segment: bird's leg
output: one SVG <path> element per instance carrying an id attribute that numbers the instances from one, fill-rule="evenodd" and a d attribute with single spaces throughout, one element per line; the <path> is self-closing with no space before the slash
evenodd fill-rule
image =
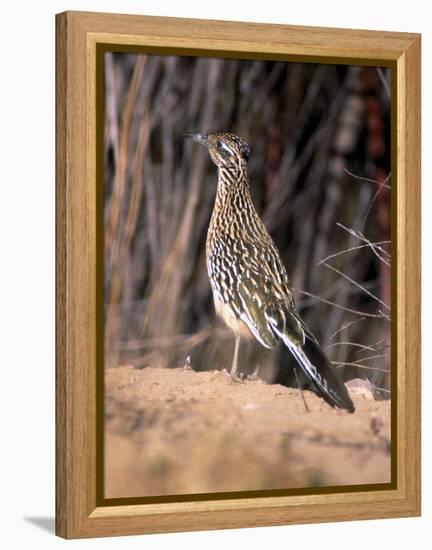
<path id="1" fill-rule="evenodd" d="M 238 359 L 238 355 L 240 340 L 240 336 L 236 336 L 235 341 L 234 355 L 233 358 L 231 370 L 229 373 L 225 368 L 222 372 L 223 372 L 230 382 L 237 382 L 242 383 L 244 382 L 243 378 L 237 375 Z"/>
<path id="2" fill-rule="evenodd" d="M 240 340 L 240 336 L 236 336 L 235 339 L 235 344 L 234 353 L 230 375 L 233 377 L 237 376 L 238 359 L 238 355 Z"/>
<path id="3" fill-rule="evenodd" d="M 230 374 L 231 379 L 235 381 L 241 381 L 241 378 L 237 375 L 238 361 L 238 356 L 240 341 L 240 336 L 236 335 L 235 339 L 235 343 L 233 359 Z"/>

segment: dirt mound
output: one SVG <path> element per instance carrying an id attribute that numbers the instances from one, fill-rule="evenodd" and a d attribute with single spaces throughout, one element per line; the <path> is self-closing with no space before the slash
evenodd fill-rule
<path id="1" fill-rule="evenodd" d="M 390 481 L 390 401 L 376 401 L 365 383 L 352 384 L 350 393 L 357 411 L 353 414 L 333 409 L 311 392 L 303 392 L 309 408 L 307 413 L 299 390 L 257 381 L 234 383 L 221 371 L 198 373 L 190 369 L 167 369 L 147 368 L 140 370 L 126 366 L 107 369 L 105 385 L 106 404 L 105 437 L 105 498 L 291 488 L 300 487 L 385 483 Z"/>

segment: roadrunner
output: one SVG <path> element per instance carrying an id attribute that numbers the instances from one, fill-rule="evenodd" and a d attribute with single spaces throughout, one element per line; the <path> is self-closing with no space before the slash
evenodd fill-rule
<path id="1" fill-rule="evenodd" d="M 207 236 L 206 249 L 206 260 L 216 311 L 235 334 L 235 344 L 231 375 L 236 378 L 240 337 L 255 337 L 265 348 L 274 348 L 281 340 L 292 354 L 316 393 L 332 406 L 354 412 L 354 406 L 344 385 L 320 348 L 318 343 L 299 316 L 296 310 L 286 271 L 276 246 L 256 211 L 250 195 L 247 171 L 247 163 L 249 156 L 249 147 L 240 137 L 229 133 L 219 133 L 204 135 L 197 133 L 184 136 L 205 146 L 218 170 L 218 182 L 215 202 Z"/>

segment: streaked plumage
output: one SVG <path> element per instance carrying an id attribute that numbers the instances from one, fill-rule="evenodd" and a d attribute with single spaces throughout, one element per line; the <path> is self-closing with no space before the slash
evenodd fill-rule
<path id="1" fill-rule="evenodd" d="M 232 373 L 236 372 L 239 337 L 255 337 L 264 347 L 273 348 L 281 341 L 285 344 L 318 394 L 331 405 L 353 411 L 353 404 L 344 385 L 320 348 L 316 340 L 304 324 L 296 311 L 286 271 L 277 249 L 265 226 L 257 214 L 250 195 L 247 168 L 249 149 L 246 143 L 236 135 L 224 133 L 207 135 L 191 134 L 185 135 L 206 146 L 211 157 L 218 168 L 218 184 L 216 198 L 207 236 L 206 251 L 207 267 L 217 313 L 236 334 L 236 345 Z"/>

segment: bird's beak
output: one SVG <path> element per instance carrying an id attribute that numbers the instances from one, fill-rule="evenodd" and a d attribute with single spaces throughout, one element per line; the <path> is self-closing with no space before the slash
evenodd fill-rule
<path id="1" fill-rule="evenodd" d="M 208 136 L 198 133 L 187 133 L 183 135 L 186 139 L 190 139 L 199 143 L 207 148 L 211 147 L 208 141 Z"/>

